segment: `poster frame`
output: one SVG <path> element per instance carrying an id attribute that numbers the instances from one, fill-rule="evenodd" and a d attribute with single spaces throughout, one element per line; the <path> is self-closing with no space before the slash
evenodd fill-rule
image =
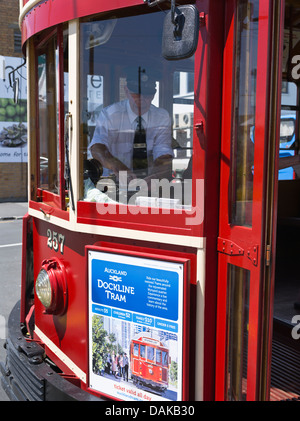
<path id="1" fill-rule="evenodd" d="M 131 399 L 119 399 L 115 396 L 109 394 L 102 390 L 90 386 L 90 340 L 89 336 L 90 328 L 90 293 L 89 258 L 89 252 L 107 253 L 113 255 L 114 258 L 118 259 L 118 256 L 127 257 L 132 257 L 136 259 L 145 259 L 158 262 L 177 265 L 182 265 L 182 302 L 177 305 L 182 308 L 181 344 L 179 344 L 182 354 L 181 369 L 181 386 L 180 384 L 181 394 L 180 399 L 175 400 L 184 401 L 189 400 L 189 375 L 190 365 L 189 367 L 190 355 L 190 259 L 188 258 L 169 255 L 159 255 L 148 250 L 144 252 L 142 251 L 125 250 L 121 248 L 112 248 L 97 246 L 85 246 L 86 260 L 86 273 L 87 295 L 87 381 L 87 390 L 94 394 L 100 395 L 105 398 L 122 401 Z"/>

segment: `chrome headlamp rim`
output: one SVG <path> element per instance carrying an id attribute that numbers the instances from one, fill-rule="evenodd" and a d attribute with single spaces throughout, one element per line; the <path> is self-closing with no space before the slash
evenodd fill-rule
<path id="1" fill-rule="evenodd" d="M 51 258 L 42 262 L 41 269 L 38 275 L 35 286 L 35 290 L 37 297 L 45 308 L 44 313 L 49 314 L 62 315 L 66 311 L 68 299 L 67 288 L 67 281 L 66 272 L 63 264 L 56 258 Z M 41 296 L 40 283 L 45 287 L 44 296 Z"/>
<path id="2" fill-rule="evenodd" d="M 43 268 L 42 268 L 39 273 L 36 280 L 35 287 L 36 294 L 39 299 L 41 302 L 45 307 L 46 308 L 50 308 L 52 303 L 53 297 L 52 298 L 53 293 L 50 279 L 48 272 Z"/>

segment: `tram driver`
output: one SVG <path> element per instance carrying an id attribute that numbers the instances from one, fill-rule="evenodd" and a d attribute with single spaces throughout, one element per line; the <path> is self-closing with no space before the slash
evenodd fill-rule
<path id="1" fill-rule="evenodd" d="M 172 139 L 170 114 L 164 109 L 154 106 L 152 102 L 156 92 L 156 76 L 142 67 L 127 69 L 125 91 L 126 99 L 111 105 L 102 110 L 97 120 L 93 138 L 89 147 L 93 158 L 97 159 L 103 166 L 103 177 L 114 175 L 119 182 L 119 173 L 126 174 L 128 183 L 133 180 L 144 179 L 149 187 L 151 179 L 171 178 L 173 153 L 171 144 Z"/>

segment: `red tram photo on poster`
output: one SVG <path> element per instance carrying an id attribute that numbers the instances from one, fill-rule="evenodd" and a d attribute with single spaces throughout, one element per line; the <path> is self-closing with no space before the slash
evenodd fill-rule
<path id="1" fill-rule="evenodd" d="M 130 347 L 130 353 L 131 371 L 134 384 L 143 385 L 147 386 L 148 385 L 159 393 L 163 393 L 168 388 L 169 378 L 169 373 L 171 362 L 169 358 L 169 349 L 158 339 L 151 338 L 148 332 L 144 335 L 138 334 L 136 339 L 132 339 Z"/>
<path id="2" fill-rule="evenodd" d="M 162 406 L 183 401 L 273 401 L 300 399 L 299 360 L 300 287 L 299 282 L 300 226 L 300 0 L 24 0 L 20 0 L 19 24 L 22 35 L 22 53 L 26 59 L 27 118 L 23 128 L 28 152 L 28 211 L 23 220 L 21 291 L 19 300 L 10 312 L 5 341 L 5 361 L 0 362 L 1 384 L 11 400 L 46 401 L 63 400 L 109 402 L 161 402 Z M 13 67 L 10 73 L 16 87 L 25 67 Z M 24 105 L 17 88 L 9 98 Z M 13 129 L 4 143 L 15 145 Z M 14 122 L 1 121 L 7 130 Z"/>

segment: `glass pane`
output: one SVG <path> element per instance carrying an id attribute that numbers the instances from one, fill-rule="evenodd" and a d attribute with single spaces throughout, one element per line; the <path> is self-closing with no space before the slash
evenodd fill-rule
<path id="1" fill-rule="evenodd" d="M 300 166 L 299 162 L 296 157 L 297 153 L 297 142 L 296 138 L 298 117 L 299 113 L 298 111 L 287 111 L 282 108 L 281 113 L 280 129 L 279 152 L 279 167 L 278 180 L 291 180 L 300 178 Z"/>
<path id="2" fill-rule="evenodd" d="M 63 62 L 64 82 L 64 114 L 66 114 L 69 110 L 69 82 L 68 55 L 68 29 L 63 30 L 63 56 L 64 64 Z"/>
<path id="3" fill-rule="evenodd" d="M 39 187 L 55 193 L 59 193 L 58 160 L 58 137 L 57 133 L 58 123 L 57 117 L 58 113 L 57 86 L 57 72 L 54 70 L 57 69 L 57 50 L 56 39 L 54 38 L 48 42 L 42 53 L 38 57 L 38 95 L 39 99 L 38 103 L 39 119 L 39 142 L 40 164 L 40 180 Z"/>
<path id="4" fill-rule="evenodd" d="M 239 0 L 237 11 L 236 34 L 235 79 L 233 130 L 232 135 L 232 197 L 231 222 L 236 225 L 248 226 L 252 226 L 253 175 L 254 173 L 254 148 L 255 126 L 256 94 L 257 45 L 258 37 L 258 22 L 259 0 Z"/>
<path id="5" fill-rule="evenodd" d="M 55 66 L 56 72 L 55 70 L 56 92 L 56 114 L 57 118 L 56 122 L 57 126 L 56 130 L 57 148 L 57 152 L 56 150 L 57 156 L 56 168 L 57 180 L 56 186 L 57 190 L 55 192 L 60 195 L 60 182 L 59 184 L 60 178 L 60 160 L 59 139 L 59 124 L 60 126 L 59 117 L 59 55 L 58 48 L 56 48 L 55 53 Z"/>
<path id="6" fill-rule="evenodd" d="M 174 148 L 173 171 L 174 181 L 180 180 L 184 177 L 186 179 L 192 177 L 191 171 L 191 167 L 187 170 L 190 161 L 191 161 L 193 145 L 193 127 L 194 113 L 193 109 L 194 101 L 194 72 L 179 72 L 174 72 L 173 79 L 173 138 L 176 143 Z M 190 203 L 191 197 L 191 192 L 190 190 L 186 198 L 186 202 Z"/>
<path id="7" fill-rule="evenodd" d="M 86 201 L 110 203 L 120 202 L 124 204 L 184 209 L 191 206 L 191 185 L 193 138 L 194 82 L 194 58 L 172 62 L 164 59 L 161 54 L 161 38 L 165 13 L 161 11 L 144 15 L 117 18 L 107 16 L 104 20 L 82 22 L 81 27 L 81 135 L 82 179 L 81 198 Z"/>
<path id="8" fill-rule="evenodd" d="M 156 362 L 157 364 L 161 364 L 162 360 L 162 351 L 158 349 L 156 349 Z"/>
<path id="9" fill-rule="evenodd" d="M 298 98 L 298 92 L 297 85 L 293 82 L 283 80 L 282 83 L 281 108 L 280 134 L 279 153 L 279 172 L 278 176 L 279 180 L 291 180 L 300 178 L 300 165 L 298 160 L 297 162 L 298 135 L 297 137 L 298 129 L 299 113 L 297 104 Z"/>
<path id="10" fill-rule="evenodd" d="M 287 106 L 285 107 L 292 106 L 296 106 L 297 104 L 297 99 L 298 95 L 297 90 L 297 86 L 295 82 L 286 81 L 282 81 L 282 89 L 281 102 L 282 106 Z M 287 112 L 283 112 L 284 115 Z"/>
<path id="11" fill-rule="evenodd" d="M 63 81 L 62 79 L 63 87 L 62 85 L 63 93 L 63 105 L 61 105 L 60 116 L 61 120 L 60 124 L 65 124 L 65 117 L 69 110 L 69 67 L 68 58 L 69 54 L 68 47 L 68 29 L 63 30 L 63 50 L 62 54 L 63 60 Z M 62 139 L 60 139 L 61 147 L 62 148 L 60 161 L 64 161 L 64 165 L 61 165 L 60 168 L 63 172 L 64 182 L 65 185 L 62 194 L 66 193 L 66 202 L 65 206 L 68 207 L 69 203 L 68 191 L 70 188 L 70 180 L 68 180 L 67 170 L 66 143 L 65 145 L 66 140 L 64 134 L 61 133 Z M 64 126 L 64 132 L 66 129 Z"/>
<path id="12" fill-rule="evenodd" d="M 228 350 L 227 359 L 227 400 L 241 401 L 246 400 L 247 390 L 248 333 L 249 313 L 249 300 L 250 278 L 250 272 L 242 268 L 231 265 L 228 265 L 228 338 L 227 348 Z"/>
<path id="13" fill-rule="evenodd" d="M 163 359 L 162 357 L 162 363 L 164 366 L 168 366 L 169 362 L 168 359 L 169 361 L 168 357 L 168 353 L 164 351 L 163 350 L 162 355 Z"/>
<path id="14" fill-rule="evenodd" d="M 154 353 L 155 351 L 153 347 L 147 346 L 147 360 L 154 361 Z"/>

